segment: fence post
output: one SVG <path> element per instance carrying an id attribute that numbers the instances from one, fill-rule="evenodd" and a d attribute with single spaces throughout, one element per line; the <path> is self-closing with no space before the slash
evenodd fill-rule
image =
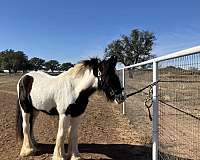
<path id="1" fill-rule="evenodd" d="M 125 69 L 123 67 L 122 72 L 122 86 L 124 89 L 125 85 Z M 125 106 L 125 100 L 122 105 L 122 112 L 124 116 L 126 111 Z"/>
<path id="2" fill-rule="evenodd" d="M 158 84 L 157 84 L 153 86 L 153 124 L 152 129 L 153 127 L 152 132 L 152 143 L 153 141 L 152 148 L 152 160 L 158 160 Z M 153 62 L 153 82 L 157 82 L 158 78 L 158 62 L 154 61 Z"/>

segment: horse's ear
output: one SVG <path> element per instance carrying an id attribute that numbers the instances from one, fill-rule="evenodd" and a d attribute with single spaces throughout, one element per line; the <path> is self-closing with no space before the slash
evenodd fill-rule
<path id="1" fill-rule="evenodd" d="M 105 65 L 105 60 L 101 60 L 103 61 L 99 61 L 98 65 L 98 69 L 101 71 L 103 71 L 104 63 Z"/>
<path id="2" fill-rule="evenodd" d="M 108 60 L 108 61 L 110 65 L 111 66 L 115 68 L 115 67 L 117 63 L 117 56 L 111 56 Z"/>

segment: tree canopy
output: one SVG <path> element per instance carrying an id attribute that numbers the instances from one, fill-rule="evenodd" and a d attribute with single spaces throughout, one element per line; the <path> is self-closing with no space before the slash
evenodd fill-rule
<path id="1" fill-rule="evenodd" d="M 105 57 L 109 57 L 113 55 L 118 57 L 118 62 L 120 62 L 124 64 L 125 66 L 138 63 L 144 61 L 148 60 L 155 57 L 156 56 L 151 53 L 155 39 L 156 39 L 153 33 L 148 31 L 142 31 L 137 29 L 133 29 L 135 30 L 132 30 L 130 35 L 126 36 L 126 35 L 121 36 L 121 38 L 113 41 L 112 43 L 108 44 L 108 45 L 105 50 Z"/>
<path id="2" fill-rule="evenodd" d="M 23 53 L 25 52 L 19 51 L 15 51 L 11 49 L 10 49 L 8 50 L 7 50 L 0 52 L 1 66 L 4 69 L 9 70 L 9 72 L 10 74 L 13 70 L 15 73 L 19 70 L 23 70 L 23 71 L 27 70 L 28 64 L 28 57 Z"/>
<path id="3" fill-rule="evenodd" d="M 53 72 L 56 70 L 58 70 L 60 65 L 58 61 L 56 60 L 50 60 L 46 62 L 45 61 L 45 66 L 47 70 L 51 70 Z"/>
<path id="4" fill-rule="evenodd" d="M 66 63 L 62 63 L 61 67 L 60 65 L 60 70 L 65 71 L 66 71 L 70 68 L 74 66 L 72 63 L 68 62 Z"/>
<path id="5" fill-rule="evenodd" d="M 30 68 L 31 70 L 35 70 L 36 71 L 42 69 L 45 63 L 45 60 L 42 59 L 37 57 L 34 57 L 29 60 Z"/>

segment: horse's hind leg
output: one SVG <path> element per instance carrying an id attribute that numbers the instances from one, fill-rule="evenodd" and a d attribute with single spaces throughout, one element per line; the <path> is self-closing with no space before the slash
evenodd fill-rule
<path id="1" fill-rule="evenodd" d="M 34 110 L 32 116 L 33 116 L 32 119 L 32 127 L 30 127 L 30 134 L 33 145 L 37 147 L 37 142 L 35 138 L 33 130 L 33 126 L 35 123 L 37 117 L 39 113 L 39 111 Z M 30 118 L 31 118 L 31 117 L 30 116 Z"/>
<path id="2" fill-rule="evenodd" d="M 32 154 L 36 152 L 36 149 L 33 144 L 31 139 L 30 130 L 30 125 L 29 121 L 31 114 L 29 113 L 25 113 L 22 108 L 22 117 L 23 121 L 22 125 L 23 129 L 23 144 L 21 149 L 20 156 L 27 156 Z"/>
<path id="3" fill-rule="evenodd" d="M 33 78 L 33 77 L 26 75 L 19 81 L 19 82 L 17 86 L 18 96 L 17 109 L 18 119 L 17 117 L 18 125 L 18 130 L 21 131 L 17 133 L 19 133 L 21 138 L 23 138 L 23 143 L 22 148 L 20 154 L 22 156 L 27 156 L 31 154 L 36 151 L 31 140 L 30 130 L 32 129 L 33 111 L 33 107 L 30 100 L 30 93 L 32 88 Z M 21 121 L 22 118 L 22 123 Z"/>

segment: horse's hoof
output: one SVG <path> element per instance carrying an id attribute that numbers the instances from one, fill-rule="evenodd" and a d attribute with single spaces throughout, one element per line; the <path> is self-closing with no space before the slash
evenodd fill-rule
<path id="1" fill-rule="evenodd" d="M 32 154 L 36 153 L 37 149 L 36 151 L 36 148 L 22 148 L 20 154 L 20 156 L 25 157 L 25 156 L 34 155 Z"/>
<path id="2" fill-rule="evenodd" d="M 70 159 L 72 155 L 72 154 L 67 153 L 66 156 L 66 160 L 70 160 Z"/>
<path id="3" fill-rule="evenodd" d="M 78 156 L 76 156 L 72 155 L 71 160 L 83 160 L 80 155 Z"/>
<path id="4" fill-rule="evenodd" d="M 52 160 L 65 160 L 65 158 L 64 157 L 60 157 L 54 156 L 53 155 Z"/>

